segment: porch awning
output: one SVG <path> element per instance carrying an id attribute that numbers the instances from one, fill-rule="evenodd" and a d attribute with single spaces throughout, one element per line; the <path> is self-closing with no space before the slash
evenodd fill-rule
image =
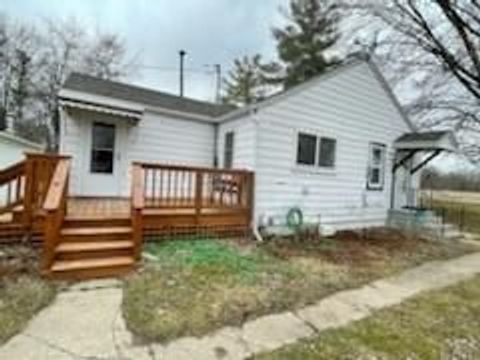
<path id="1" fill-rule="evenodd" d="M 425 166 L 442 152 L 454 152 L 457 150 L 458 146 L 453 133 L 449 131 L 432 131 L 428 132 L 419 132 L 407 133 L 398 138 L 394 143 L 394 147 L 397 151 L 399 158 L 394 162 L 393 171 L 394 175 L 398 168 L 404 165 L 418 153 L 429 153 L 429 155 L 411 169 L 409 173 L 413 174 Z"/>
<path id="2" fill-rule="evenodd" d="M 130 119 L 139 120 L 143 117 L 143 112 L 137 110 L 133 110 L 105 105 L 70 99 L 64 98 L 60 100 L 60 105 L 66 107 L 74 108 L 91 111 L 98 112 Z"/>
<path id="3" fill-rule="evenodd" d="M 394 143 L 394 149 L 400 150 L 434 151 L 438 150 L 452 152 L 456 151 L 458 146 L 453 133 L 449 131 L 431 131 L 429 132 L 419 132 L 407 133 L 398 138 Z"/>

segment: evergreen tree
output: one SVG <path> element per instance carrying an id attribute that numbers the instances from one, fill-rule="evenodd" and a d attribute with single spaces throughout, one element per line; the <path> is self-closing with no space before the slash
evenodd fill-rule
<path id="1" fill-rule="evenodd" d="M 339 35 L 338 31 L 339 13 L 338 5 L 330 0 L 291 0 L 289 10 L 286 15 L 290 23 L 284 28 L 275 28 L 272 33 L 277 41 L 278 56 L 283 65 L 283 85 L 287 88 L 303 82 L 323 72 L 330 66 L 337 62 L 333 57 L 325 54 L 338 41 Z"/>
<path id="2" fill-rule="evenodd" d="M 252 103 L 264 97 L 264 92 L 262 88 L 265 83 L 263 79 L 262 71 L 261 56 L 257 54 L 251 57 L 247 56 L 234 60 L 233 67 L 228 73 L 227 78 L 223 80 L 226 87 L 226 94 L 223 99 L 224 102 L 239 105 L 244 105 Z"/>

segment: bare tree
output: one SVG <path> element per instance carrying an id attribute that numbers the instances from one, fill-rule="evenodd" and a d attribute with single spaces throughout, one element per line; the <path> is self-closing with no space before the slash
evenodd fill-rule
<path id="1" fill-rule="evenodd" d="M 59 103 L 58 94 L 64 82 L 71 72 L 77 71 L 108 79 L 114 79 L 125 75 L 128 69 L 125 64 L 125 56 L 126 52 L 124 44 L 117 35 L 105 33 L 88 34 L 83 29 L 74 19 L 64 22 L 55 22 L 47 20 L 37 67 L 38 71 L 32 82 L 35 97 L 38 101 L 36 105 L 32 107 L 34 117 L 38 119 L 44 119 L 44 125 L 48 130 L 47 142 L 50 149 L 57 149 L 59 130 Z"/>
<path id="2" fill-rule="evenodd" d="M 30 101 L 30 78 L 33 72 L 33 67 L 32 58 L 38 49 L 38 37 L 33 28 L 19 23 L 10 23 L 5 16 L 0 16 L 0 75 L 1 105 L 3 114 L 8 113 L 18 119 L 23 118 L 25 109 L 28 108 Z"/>
<path id="3" fill-rule="evenodd" d="M 480 4 L 477 0 L 434 0 L 426 2 L 418 0 L 348 1 L 347 10 L 354 10 L 369 21 L 364 26 L 369 31 L 364 31 L 367 44 L 375 46 L 366 48 L 373 51 L 393 81 L 396 90 L 405 106 L 420 128 L 446 128 L 455 130 L 460 138 L 463 151 L 473 161 L 480 161 L 480 148 L 477 137 L 480 133 Z"/>
<path id="4" fill-rule="evenodd" d="M 107 79 L 113 79 L 125 76 L 130 65 L 125 62 L 126 50 L 124 43 L 117 34 L 104 34 L 100 33 L 95 37 L 96 39 L 85 53 L 82 62 L 84 63 L 81 70 L 84 72 L 97 77 Z"/>

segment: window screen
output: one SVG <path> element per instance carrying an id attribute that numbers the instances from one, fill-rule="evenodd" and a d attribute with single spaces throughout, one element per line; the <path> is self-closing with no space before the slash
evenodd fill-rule
<path id="1" fill-rule="evenodd" d="M 92 132 L 91 166 L 90 167 L 92 173 L 100 173 L 109 174 L 113 173 L 113 168 L 115 144 L 115 126 L 101 123 L 93 123 Z"/>
<path id="2" fill-rule="evenodd" d="M 298 136 L 297 160 L 297 164 L 308 165 L 315 165 L 315 157 L 317 140 L 316 136 L 303 133 L 299 133 Z"/>
<path id="3" fill-rule="evenodd" d="M 233 161 L 234 141 L 234 132 L 229 132 L 225 134 L 224 155 L 224 168 L 229 169 L 231 169 L 233 165 Z"/>
<path id="4" fill-rule="evenodd" d="M 336 140 L 331 138 L 322 137 L 320 138 L 319 157 L 319 163 L 318 163 L 320 167 L 335 167 L 336 144 Z"/>

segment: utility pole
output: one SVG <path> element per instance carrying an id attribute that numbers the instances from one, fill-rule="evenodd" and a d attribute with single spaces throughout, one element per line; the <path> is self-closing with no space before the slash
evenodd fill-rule
<path id="1" fill-rule="evenodd" d="M 180 97 L 183 97 L 184 95 L 184 59 L 186 54 L 187 54 L 185 50 L 183 50 L 183 49 L 179 51 L 180 59 Z"/>
<path id="2" fill-rule="evenodd" d="M 216 103 L 220 103 L 221 101 L 221 83 L 222 79 L 221 66 L 220 64 L 215 64 L 214 67 L 215 67 L 216 81 Z"/>

